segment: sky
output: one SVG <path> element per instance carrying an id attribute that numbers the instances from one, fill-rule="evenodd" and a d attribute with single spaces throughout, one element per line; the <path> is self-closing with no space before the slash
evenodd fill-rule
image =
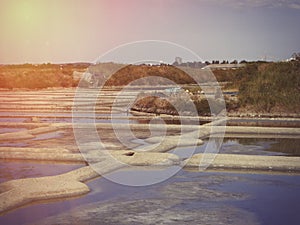
<path id="1" fill-rule="evenodd" d="M 99 57 L 117 46 L 136 41 L 147 40 L 161 40 L 175 43 L 190 49 L 204 60 L 256 60 L 260 59 L 279 60 L 290 58 L 294 52 L 300 52 L 300 0 L 146 0 L 0 0 L 0 64 L 41 63 L 92 62 Z M 177 55 L 170 55 L 168 63 L 172 63 Z"/>

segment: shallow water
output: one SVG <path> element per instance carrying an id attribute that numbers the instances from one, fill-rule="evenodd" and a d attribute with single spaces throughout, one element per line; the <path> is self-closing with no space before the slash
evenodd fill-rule
<path id="1" fill-rule="evenodd" d="M 43 140 L 54 139 L 63 137 L 63 134 L 60 132 L 49 132 L 51 133 L 47 133 L 36 135 L 36 137 L 31 140 L 35 141 Z"/>
<path id="2" fill-rule="evenodd" d="M 234 154 L 257 155 L 263 155 L 274 156 L 278 155 L 285 156 L 287 155 L 292 156 L 300 156 L 300 150 L 299 148 L 300 144 L 300 140 L 296 139 L 279 139 L 273 138 L 275 139 L 243 138 L 226 138 L 223 142 L 218 154 Z M 178 148 L 172 152 L 176 154 L 182 158 L 186 158 L 191 156 L 193 154 L 200 153 L 204 153 L 214 152 L 210 148 L 208 144 L 209 140 L 205 140 L 203 145 L 199 146 L 195 148 L 188 147 L 182 148 Z"/>
<path id="3" fill-rule="evenodd" d="M 67 172 L 72 170 L 78 168 L 82 167 L 85 164 L 68 164 L 64 163 L 58 164 L 57 162 L 54 166 L 52 162 L 43 162 L 45 163 L 39 162 L 39 163 L 32 161 L 5 161 L 1 160 L 0 165 L 0 183 L 3 182 L 15 179 L 27 178 L 32 177 L 40 177 L 44 176 L 55 175 Z"/>
<path id="4" fill-rule="evenodd" d="M 299 207 L 300 209 L 300 176 L 260 175 L 251 175 L 249 180 L 241 183 L 225 184 L 220 187 L 224 191 L 242 191 L 246 193 L 251 193 L 251 198 L 241 201 L 232 202 L 233 205 L 256 214 L 260 224 L 270 224 L 274 225 L 291 224 L 299 224 L 300 220 Z M 247 178 L 249 175 L 238 175 Z"/>
<path id="5" fill-rule="evenodd" d="M 1 142 L 0 145 L 0 147 L 24 147 L 29 146 L 29 144 L 24 142 Z"/>
<path id="6" fill-rule="evenodd" d="M 0 224 L 75 224 L 113 224 L 117 221 L 123 221 L 122 224 L 147 224 L 151 220 L 156 223 L 162 216 L 165 220 L 179 217 L 168 224 L 197 224 L 204 219 L 207 224 L 230 222 L 234 224 L 242 224 L 240 219 L 248 220 L 248 224 L 298 224 L 300 217 L 298 211 L 300 204 L 300 176 L 262 175 L 206 172 L 190 172 L 181 170 L 178 174 L 159 184 L 142 187 L 132 187 L 116 184 L 104 178 L 99 178 L 87 183 L 92 191 L 81 198 L 24 207 L 8 213 L 0 218 Z M 146 214 L 150 215 L 154 213 L 161 213 L 160 216 L 148 218 Z M 189 221 L 181 220 L 184 215 L 189 215 Z M 115 176 L 120 176 L 125 173 L 131 173 L 127 172 L 117 172 Z M 142 217 L 150 219 L 143 222 Z"/>
<path id="7" fill-rule="evenodd" d="M 40 122 L 53 123 L 73 123 L 71 122 L 78 123 L 125 123 L 129 120 L 130 123 L 138 123 L 138 120 L 130 118 L 133 116 L 129 113 L 124 112 L 120 113 L 95 113 L 97 114 L 92 113 L 88 113 L 74 112 L 74 118 L 72 112 L 61 113 L 57 112 L 48 113 L 28 112 L 13 112 L 13 117 L 11 112 L 0 112 L 0 122 L 30 122 L 30 118 L 37 117 Z M 121 118 L 127 118 L 125 119 L 119 119 Z"/>
<path id="8" fill-rule="evenodd" d="M 21 131 L 28 130 L 25 128 L 0 128 L 0 134 L 5 133 L 9 133 Z"/>
<path id="9" fill-rule="evenodd" d="M 267 118 L 265 119 L 259 118 L 261 119 L 254 119 L 256 118 L 251 119 L 247 119 L 239 118 L 241 119 L 236 119 L 232 120 L 232 118 L 228 123 L 228 125 L 235 126 L 242 126 L 240 125 L 247 126 L 256 126 L 275 127 L 299 127 L 300 125 L 300 121 L 291 119 L 292 120 L 288 120 L 284 118 L 278 118 L 271 120 Z"/>
<path id="10" fill-rule="evenodd" d="M 15 122 L 16 124 L 16 122 L 20 123 L 25 121 L 27 119 L 25 118 L 0 118 L 0 122 Z"/>

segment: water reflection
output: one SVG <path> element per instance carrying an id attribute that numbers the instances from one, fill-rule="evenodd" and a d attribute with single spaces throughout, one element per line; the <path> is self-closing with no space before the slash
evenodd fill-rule
<path id="1" fill-rule="evenodd" d="M 292 156 L 300 156 L 300 148 L 299 150 L 300 143 L 300 139 L 269 139 L 247 138 L 225 138 L 218 154 L 234 154 L 257 155 L 265 155 L 274 156 L 278 155 L 287 156 L 285 155 Z M 176 151 L 171 151 L 178 155 L 182 158 L 186 158 L 190 156 L 192 152 L 199 153 L 204 153 L 205 149 L 206 149 L 208 144 L 208 140 L 206 140 L 203 145 L 195 147 L 197 149 L 187 147 L 183 148 L 177 148 Z"/>

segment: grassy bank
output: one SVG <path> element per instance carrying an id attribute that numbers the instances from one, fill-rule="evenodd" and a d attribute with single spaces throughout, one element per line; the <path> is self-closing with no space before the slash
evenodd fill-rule
<path id="1" fill-rule="evenodd" d="M 285 62 L 262 64 L 250 64 L 245 68 L 239 71 L 236 75 L 236 81 L 231 83 L 239 89 L 238 101 L 241 107 L 246 109 L 258 112 L 281 112 L 300 113 L 300 61 L 295 61 L 293 62 Z"/>
<path id="2" fill-rule="evenodd" d="M 18 88 L 37 89 L 53 87 L 70 87 L 77 86 L 77 82 L 73 78 L 73 71 L 84 71 L 88 66 L 88 64 L 76 63 L 78 64 L 61 64 L 63 65 L 55 64 L 44 64 L 34 65 L 30 64 L 16 65 L 4 65 L 0 66 L 0 88 L 7 88 L 9 89 Z"/>

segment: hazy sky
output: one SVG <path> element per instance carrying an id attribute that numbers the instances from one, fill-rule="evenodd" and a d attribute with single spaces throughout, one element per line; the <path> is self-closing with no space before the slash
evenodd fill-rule
<path id="1" fill-rule="evenodd" d="M 0 0 L 0 63 L 11 63 L 76 62 L 81 61 L 92 62 L 100 55 L 117 46 L 129 42 L 147 39 L 154 39 L 174 42 L 192 50 L 205 60 L 217 59 L 221 60 L 244 59 L 249 60 L 266 58 L 270 60 L 278 60 L 289 58 L 293 52 L 300 52 L 300 0 L 294 0 L 143 0 Z"/>

